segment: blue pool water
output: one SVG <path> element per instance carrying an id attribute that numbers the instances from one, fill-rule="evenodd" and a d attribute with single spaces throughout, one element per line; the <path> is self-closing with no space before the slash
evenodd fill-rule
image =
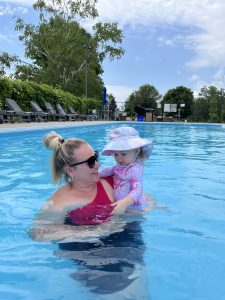
<path id="1" fill-rule="evenodd" d="M 146 215 L 144 219 L 131 222 L 125 228 L 124 232 L 114 233 L 97 243 L 72 243 L 56 244 L 35 242 L 28 237 L 27 231 L 41 206 L 54 190 L 51 184 L 49 165 L 50 152 L 43 147 L 42 138 L 49 130 L 42 130 L 0 133 L 0 227 L 0 299 L 9 300 L 30 300 L 115 299 L 188 300 L 192 299 L 221 300 L 225 299 L 225 166 L 225 129 L 221 126 L 185 125 L 175 124 L 168 125 L 156 124 L 135 123 L 129 124 L 139 131 L 141 136 L 153 140 L 154 148 L 151 158 L 145 163 L 144 176 L 145 191 L 153 196 L 159 204 L 167 206 L 169 210 L 156 210 Z M 105 125 L 58 128 L 57 132 L 66 138 L 74 136 L 85 139 L 96 149 L 101 150 L 107 141 L 107 132 L 118 123 L 112 125 Z M 100 157 L 101 165 L 105 166 L 114 163 L 111 157 Z"/>

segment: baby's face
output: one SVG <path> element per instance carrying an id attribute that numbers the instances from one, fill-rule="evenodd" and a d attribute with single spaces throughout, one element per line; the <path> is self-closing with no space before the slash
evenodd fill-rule
<path id="1" fill-rule="evenodd" d="M 117 163 L 123 166 L 126 166 L 134 162 L 136 159 L 138 155 L 139 151 L 139 149 L 133 149 L 135 150 L 122 151 L 118 151 L 114 152 L 114 157 Z"/>

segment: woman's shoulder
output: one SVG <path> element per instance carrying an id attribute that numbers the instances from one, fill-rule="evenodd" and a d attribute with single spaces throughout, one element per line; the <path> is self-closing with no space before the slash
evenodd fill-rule
<path id="1" fill-rule="evenodd" d="M 113 189 L 113 176 L 108 176 L 106 177 L 102 177 L 100 180 L 100 182 L 104 185 L 106 181 Z"/>
<path id="2" fill-rule="evenodd" d="M 53 193 L 51 197 L 52 200 L 55 201 L 61 198 L 61 196 L 62 196 L 66 193 L 68 188 L 67 185 L 64 185 L 62 186 Z"/>
<path id="3" fill-rule="evenodd" d="M 59 189 L 52 194 L 49 200 L 52 202 L 55 209 L 59 209 L 59 210 L 63 209 L 66 204 L 66 198 L 68 201 L 70 197 L 69 196 L 71 188 L 70 188 L 68 184 L 61 186 Z"/>

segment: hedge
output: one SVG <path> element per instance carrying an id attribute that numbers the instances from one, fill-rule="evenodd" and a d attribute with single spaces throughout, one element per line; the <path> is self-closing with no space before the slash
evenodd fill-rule
<path id="1" fill-rule="evenodd" d="M 84 98 L 78 97 L 72 94 L 59 89 L 60 88 L 54 88 L 45 84 L 39 84 L 35 82 L 31 81 L 12 80 L 6 77 L 0 77 L 0 109 L 6 109 L 5 104 L 5 99 L 8 98 L 14 99 L 18 104 L 24 111 L 31 111 L 30 100 L 37 102 L 44 112 L 46 110 L 44 104 L 45 101 L 49 102 L 54 106 L 59 103 L 66 111 L 69 105 L 73 107 L 76 112 L 83 113 L 87 113 L 88 110 L 99 109 L 101 106 L 101 100 L 94 99 L 90 98 Z"/>

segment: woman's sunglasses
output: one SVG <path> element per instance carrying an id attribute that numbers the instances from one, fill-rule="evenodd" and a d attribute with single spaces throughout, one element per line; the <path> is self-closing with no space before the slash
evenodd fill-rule
<path id="1" fill-rule="evenodd" d="M 97 161 L 98 161 L 99 155 L 98 151 L 95 151 L 95 154 L 87 159 L 87 160 L 72 164 L 69 166 L 72 167 L 80 164 L 87 163 L 89 167 L 90 168 L 92 168 L 90 169 L 94 168 L 96 160 Z"/>

